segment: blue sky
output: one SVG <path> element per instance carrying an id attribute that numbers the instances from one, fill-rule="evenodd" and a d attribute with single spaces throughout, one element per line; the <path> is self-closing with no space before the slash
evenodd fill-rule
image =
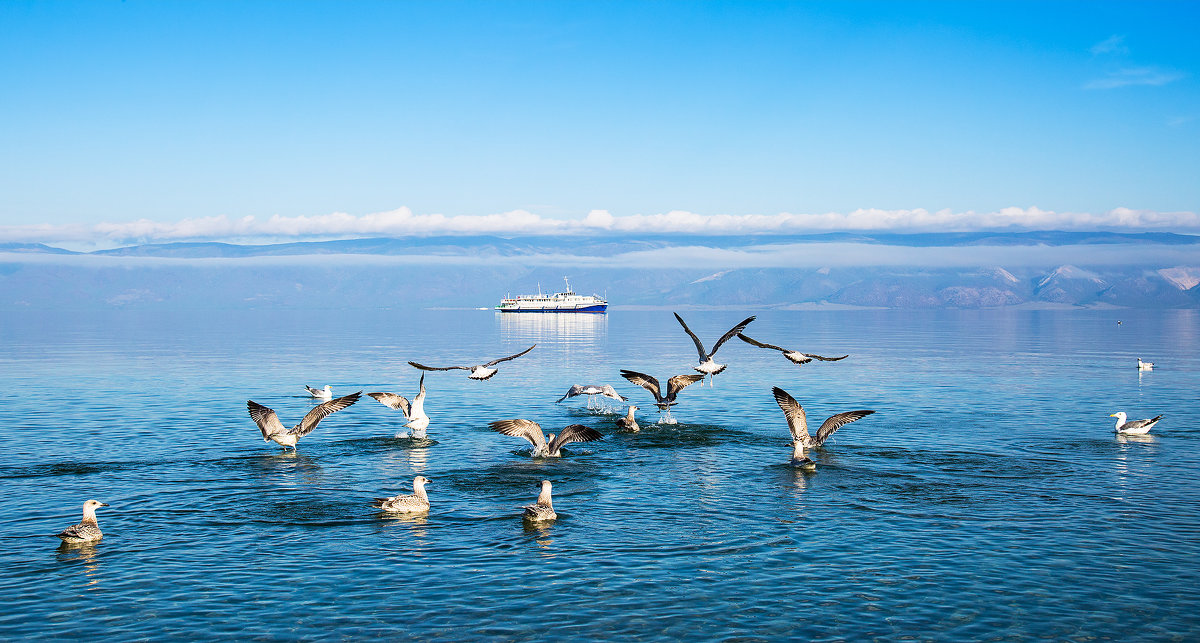
<path id="1" fill-rule="evenodd" d="M 738 231 L 1019 227 L 1200 230 L 1200 2 L 771 2 L 91 2 L 7 1 L 0 10 L 0 241 L 156 240 L 456 232 L 620 229 Z"/>

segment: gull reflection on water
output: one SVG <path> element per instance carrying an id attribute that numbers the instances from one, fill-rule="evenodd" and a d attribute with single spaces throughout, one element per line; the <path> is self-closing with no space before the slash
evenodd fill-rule
<path id="1" fill-rule="evenodd" d="M 555 521 L 532 521 L 523 519 L 522 522 L 525 534 L 533 537 L 535 542 L 539 547 L 541 555 L 546 558 L 553 558 L 557 555 L 553 545 L 553 540 L 550 536 Z"/>
<path id="2" fill-rule="evenodd" d="M 591 343 L 598 339 L 603 339 L 607 334 L 607 314 L 601 313 L 502 313 L 496 312 L 495 316 L 500 327 L 501 339 L 521 343 L 531 341 L 535 343 L 551 339 L 564 343 Z"/>
<path id="3" fill-rule="evenodd" d="M 97 589 L 99 581 L 99 561 L 97 547 L 98 543 L 93 542 L 87 543 L 72 543 L 62 542 L 56 550 L 56 556 L 59 562 L 67 563 L 79 561 L 83 564 L 83 573 L 87 581 L 84 585 L 89 589 Z"/>

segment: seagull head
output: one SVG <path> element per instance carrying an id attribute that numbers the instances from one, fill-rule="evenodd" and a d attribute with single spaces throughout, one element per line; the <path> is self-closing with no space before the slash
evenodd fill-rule
<path id="1" fill-rule="evenodd" d="M 424 476 L 416 476 L 413 481 L 414 487 L 419 486 L 423 486 L 431 483 L 431 480 Z"/>
<path id="2" fill-rule="evenodd" d="M 90 499 L 84 503 L 84 509 L 95 509 L 101 507 L 108 507 L 109 505 L 94 499 Z"/>

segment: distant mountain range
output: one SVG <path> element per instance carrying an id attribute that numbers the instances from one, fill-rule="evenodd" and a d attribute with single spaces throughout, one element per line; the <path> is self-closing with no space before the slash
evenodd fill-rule
<path id="1" fill-rule="evenodd" d="M 1200 237 L 1168 233 L 1052 232 L 1017 233 L 863 234 L 852 233 L 722 237 L 623 236 L 502 238 L 491 236 L 364 239 L 256 245 L 217 243 L 147 244 L 81 254 L 40 244 L 0 244 L 0 309 L 73 310 L 139 308 L 195 310 L 221 308 L 303 309 L 325 308 L 492 307 L 502 295 L 560 288 L 565 273 L 579 292 L 607 294 L 614 309 L 624 306 L 775 308 L 846 306 L 946 308 L 1113 306 L 1148 308 L 1200 308 Z M 750 255 L 766 247 L 784 247 L 793 254 L 818 249 L 821 244 L 889 248 L 919 249 L 910 265 L 832 265 L 805 267 L 749 267 L 690 260 L 671 261 L 671 252 L 698 247 Z M 981 252 L 978 266 L 949 266 L 938 258 L 948 248 L 965 257 L 983 248 L 1049 248 L 1045 265 L 995 265 Z M 1106 257 L 1117 247 L 1137 249 L 1147 259 L 1106 263 Z M 667 258 L 654 265 L 633 265 L 628 257 L 657 252 Z M 1073 260 L 1064 260 L 1057 249 L 1074 251 Z"/>

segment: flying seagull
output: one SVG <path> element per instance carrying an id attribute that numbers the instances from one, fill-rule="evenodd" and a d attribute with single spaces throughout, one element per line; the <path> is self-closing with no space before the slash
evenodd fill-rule
<path id="1" fill-rule="evenodd" d="M 845 355 L 838 357 L 826 357 L 814 354 L 810 354 L 799 351 L 791 350 L 758 341 L 738 332 L 737 337 L 745 342 L 760 348 L 771 349 L 779 351 L 791 362 L 798 365 L 803 365 L 813 360 L 828 361 L 838 361 L 846 358 L 850 355 Z"/>
<path id="2" fill-rule="evenodd" d="M 68 527 L 56 535 L 66 543 L 86 543 L 102 539 L 102 533 L 98 525 L 95 510 L 100 507 L 106 507 L 110 505 L 92 499 L 83 503 L 83 517 L 80 523 Z"/>
<path id="3" fill-rule="evenodd" d="M 327 383 L 322 390 L 305 385 L 306 389 L 313 398 L 321 399 L 327 401 L 332 399 L 332 392 L 331 388 Z"/>
<path id="4" fill-rule="evenodd" d="M 602 396 L 621 401 L 627 401 L 627 398 L 622 396 L 610 385 L 578 385 L 574 385 L 560 398 L 555 402 L 559 403 L 568 398 L 583 395 L 588 395 L 588 409 L 596 408 L 596 396 Z"/>
<path id="5" fill-rule="evenodd" d="M 1118 412 L 1108 416 L 1117 418 L 1115 432 L 1119 434 L 1127 434 L 1140 435 L 1148 433 L 1153 426 L 1163 417 L 1161 414 L 1151 419 L 1127 420 L 1127 416 L 1125 412 Z"/>
<path id="6" fill-rule="evenodd" d="M 665 417 L 659 421 L 668 424 L 675 422 L 670 413 L 670 407 L 676 404 L 677 394 L 683 389 L 692 384 L 704 380 L 705 374 L 682 374 L 671 377 L 668 381 L 665 396 L 661 391 L 659 381 L 655 378 L 646 374 L 630 370 L 622 369 L 619 374 L 627 380 L 646 389 L 654 396 L 656 405 L 659 409 L 660 415 L 665 413 Z"/>
<path id="7" fill-rule="evenodd" d="M 427 434 L 426 430 L 429 424 L 429 417 L 424 413 L 423 405 L 426 395 L 426 390 L 423 383 L 424 376 L 422 372 L 419 385 L 419 392 L 410 404 L 409 400 L 401 395 L 385 392 L 372 392 L 366 394 L 385 406 L 402 412 L 407 421 L 404 426 L 412 429 L 412 438 L 425 438 Z"/>
<path id="8" fill-rule="evenodd" d="M 523 516 L 524 520 L 535 522 L 556 520 L 557 516 L 553 509 L 551 496 L 552 484 L 547 479 L 540 482 L 540 492 L 536 504 L 523 507 L 524 511 Z"/>
<path id="9" fill-rule="evenodd" d="M 524 355 L 532 350 L 536 344 L 517 354 L 496 359 L 480 365 L 466 366 L 434 367 L 426 366 L 416 362 L 408 361 L 410 365 L 419 369 L 429 371 L 466 370 L 470 371 L 468 378 L 475 380 L 486 380 L 495 375 L 498 370 L 492 367 L 501 362 L 511 360 Z"/>
<path id="10" fill-rule="evenodd" d="M 727 365 L 715 363 L 713 357 L 722 344 L 742 331 L 747 325 L 755 320 L 756 316 L 750 316 L 725 333 L 713 346 L 711 351 L 707 351 L 697 336 L 692 332 L 684 321 L 677 313 L 673 313 L 685 331 L 694 342 L 699 354 L 699 365 L 692 368 L 697 371 L 708 376 L 712 387 L 712 377 L 724 371 Z"/>
<path id="11" fill-rule="evenodd" d="M 489 426 L 492 430 L 505 435 L 524 438 L 532 444 L 534 449 L 531 455 L 535 457 L 561 457 L 561 448 L 567 444 L 577 442 L 588 442 L 602 439 L 603 435 L 596 430 L 579 424 L 575 424 L 565 427 L 557 434 L 543 435 L 541 427 L 538 423 L 524 419 L 508 419 L 491 422 Z"/>
<path id="12" fill-rule="evenodd" d="M 250 400 L 246 401 L 249 414 L 261 430 L 264 441 L 273 440 L 285 448 L 290 447 L 294 450 L 298 439 L 305 436 L 315 429 L 319 422 L 327 416 L 357 403 L 362 391 L 327 401 L 312 408 L 303 418 L 300 423 L 289 429 L 285 429 L 274 410 Z"/>
<path id="13" fill-rule="evenodd" d="M 388 513 L 421 513 L 426 512 L 431 508 L 424 486 L 432 481 L 424 476 L 416 476 L 413 480 L 414 494 L 403 494 L 385 498 L 378 498 L 373 501 L 374 506 Z"/>
<path id="14" fill-rule="evenodd" d="M 830 436 L 844 425 L 876 412 L 872 410 L 859 410 L 835 414 L 822 423 L 815 436 L 810 434 L 804 409 L 790 394 L 778 387 L 773 387 L 772 392 L 787 421 L 792 438 L 793 453 L 791 459 L 791 465 L 806 468 L 815 468 L 815 462 L 806 455 L 806 449 L 820 447 Z"/>

